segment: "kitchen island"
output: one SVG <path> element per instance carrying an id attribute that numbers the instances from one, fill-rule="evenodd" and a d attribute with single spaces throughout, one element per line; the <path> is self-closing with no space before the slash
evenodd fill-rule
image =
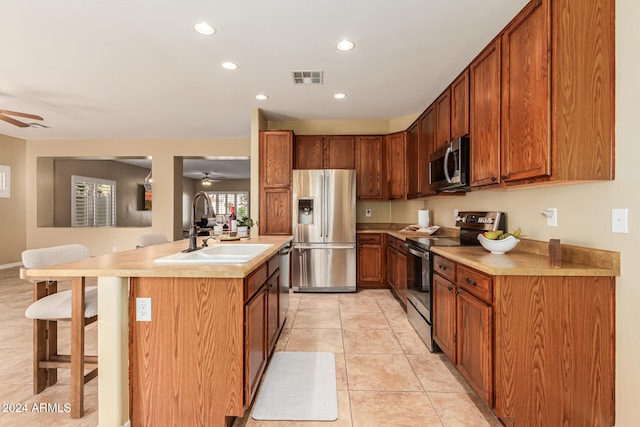
<path id="1" fill-rule="evenodd" d="M 278 263 L 272 262 L 279 252 L 292 238 L 288 236 L 251 238 L 248 242 L 273 245 L 246 264 L 211 265 L 201 264 L 158 264 L 154 260 L 182 251 L 188 245 L 185 240 L 100 256 L 50 267 L 28 270 L 24 274 L 29 280 L 68 277 L 98 277 L 99 425 L 103 427 L 121 427 L 131 418 L 131 426 L 162 425 L 227 426 L 248 407 L 265 366 L 269 345 L 274 343 L 282 323 L 269 320 L 278 318 L 277 301 L 274 312 L 270 280 L 277 279 Z M 151 321 L 135 321 L 135 298 L 151 298 Z M 243 245 L 243 241 L 223 243 L 227 245 Z"/>

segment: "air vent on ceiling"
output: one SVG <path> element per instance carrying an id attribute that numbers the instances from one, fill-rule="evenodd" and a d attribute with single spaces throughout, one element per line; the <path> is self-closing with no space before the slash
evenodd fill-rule
<path id="1" fill-rule="evenodd" d="M 292 75 L 294 83 L 295 84 L 309 85 L 312 84 L 322 84 L 323 75 L 323 71 L 292 71 Z"/>

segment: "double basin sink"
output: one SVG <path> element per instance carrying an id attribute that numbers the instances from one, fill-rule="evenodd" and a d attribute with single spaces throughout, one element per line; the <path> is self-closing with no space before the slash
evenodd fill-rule
<path id="1" fill-rule="evenodd" d="M 185 253 L 181 252 L 153 260 L 157 263 L 180 264 L 242 264 L 247 263 L 274 245 L 270 244 L 259 244 L 217 244 L 194 251 Z"/>

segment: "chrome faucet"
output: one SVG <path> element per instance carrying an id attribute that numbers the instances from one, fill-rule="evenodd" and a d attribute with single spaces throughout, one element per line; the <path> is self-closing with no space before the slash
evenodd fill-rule
<path id="1" fill-rule="evenodd" d="M 207 218 L 211 218 L 216 216 L 210 197 L 203 191 L 199 191 L 194 197 L 192 202 L 191 221 L 190 229 L 189 234 L 189 247 L 182 252 L 191 252 L 199 249 L 197 243 L 198 228 L 196 224 L 196 208 L 198 199 L 204 198 L 207 208 Z"/>

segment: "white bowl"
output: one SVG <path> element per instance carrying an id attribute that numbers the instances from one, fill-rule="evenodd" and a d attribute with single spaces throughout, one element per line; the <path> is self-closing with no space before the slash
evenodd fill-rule
<path id="1" fill-rule="evenodd" d="M 482 246 L 487 250 L 495 254 L 503 254 L 515 248 L 520 241 L 516 238 L 514 236 L 510 236 L 504 239 L 500 240 L 490 240 L 479 234 L 477 238 Z"/>

